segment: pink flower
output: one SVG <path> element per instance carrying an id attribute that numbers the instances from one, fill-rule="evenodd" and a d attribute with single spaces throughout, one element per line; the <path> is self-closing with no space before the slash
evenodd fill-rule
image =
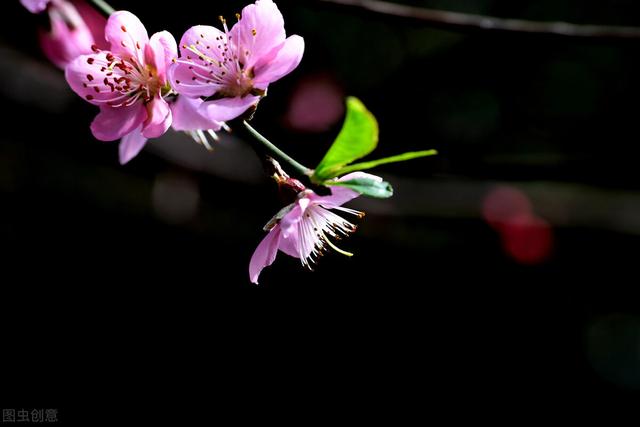
<path id="1" fill-rule="evenodd" d="M 215 100 L 207 101 L 200 107 L 209 117 L 219 121 L 226 121 L 238 117 L 250 107 L 256 104 L 266 92 L 269 84 L 288 74 L 300 63 L 304 50 L 304 41 L 300 36 L 294 35 L 287 38 L 284 27 L 284 18 L 272 0 L 257 0 L 255 4 L 246 6 L 238 17 L 238 22 L 229 30 L 222 17 L 224 32 L 210 26 L 196 26 L 189 29 L 183 36 L 180 43 L 181 58 L 170 68 L 170 79 L 175 90 L 182 95 L 194 98 L 215 96 Z"/>
<path id="2" fill-rule="evenodd" d="M 341 211 L 362 217 L 363 213 L 352 209 L 341 207 L 344 203 L 359 196 L 357 192 L 345 187 L 331 186 L 331 196 L 320 196 L 309 190 L 304 190 L 299 193 L 295 202 L 282 209 L 264 228 L 268 233 L 255 250 L 250 262 L 249 271 L 250 281 L 257 284 L 259 276 L 263 268 L 272 264 L 276 257 L 278 250 L 301 260 L 303 266 L 309 267 L 322 253 L 327 245 L 338 252 L 348 256 L 353 255 L 336 247 L 329 239 L 347 235 L 356 229 L 355 225 L 334 213 L 330 209 Z M 357 178 L 366 178 L 382 181 L 379 177 L 361 172 L 355 172 L 342 177 L 337 181 L 346 181 Z"/>
<path id="3" fill-rule="evenodd" d="M 67 64 L 80 55 L 91 53 L 94 45 L 101 49 L 109 47 L 105 41 L 104 30 L 107 20 L 94 9 L 82 1 L 71 2 L 63 0 L 54 0 L 48 11 L 51 23 L 51 31 L 41 31 L 39 36 L 42 49 L 49 60 L 59 67 L 64 69 Z"/>
<path id="4" fill-rule="evenodd" d="M 137 155 L 145 144 L 148 138 L 158 137 L 165 133 L 172 122 L 172 111 L 165 98 L 172 93 L 165 74 L 172 60 L 178 54 L 174 38 L 166 31 L 156 33 L 149 39 L 146 29 L 137 17 L 127 11 L 117 11 L 109 17 L 105 30 L 106 39 L 110 44 L 110 50 L 104 52 L 94 47 L 94 53 L 76 58 L 66 67 L 66 79 L 74 91 L 89 102 L 100 107 L 100 111 L 91 125 L 92 134 L 99 140 L 110 141 L 122 138 L 119 149 L 120 162 L 124 164 Z"/>
<path id="5" fill-rule="evenodd" d="M 46 9 L 50 0 L 20 0 L 22 5 L 26 8 L 32 13 L 37 13 L 41 12 Z"/>

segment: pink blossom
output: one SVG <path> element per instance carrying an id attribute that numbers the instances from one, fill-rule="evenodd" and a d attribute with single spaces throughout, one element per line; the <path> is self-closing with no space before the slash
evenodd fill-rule
<path id="1" fill-rule="evenodd" d="M 48 10 L 51 23 L 51 31 L 41 31 L 39 36 L 42 49 L 48 59 L 60 68 L 64 68 L 67 64 L 80 55 L 91 53 L 94 45 L 101 49 L 109 47 L 105 41 L 104 30 L 107 20 L 99 13 L 83 1 L 75 1 L 55 0 Z"/>
<path id="2" fill-rule="evenodd" d="M 41 12 L 46 9 L 50 0 L 20 0 L 21 4 L 26 8 L 32 13 L 37 13 Z"/>
<path id="3" fill-rule="evenodd" d="M 225 20 L 221 18 L 225 32 L 210 26 L 196 26 L 189 29 L 183 36 L 180 43 L 181 56 L 170 69 L 170 79 L 175 90 L 182 95 L 194 98 L 215 96 L 215 100 L 207 101 L 200 107 L 209 117 L 219 121 L 226 121 L 238 117 L 250 107 L 256 104 L 266 92 L 269 84 L 290 73 L 300 63 L 304 50 L 304 41 L 300 36 L 294 35 L 287 38 L 284 27 L 284 18 L 272 0 L 257 0 L 255 4 L 246 6 L 241 15 L 237 15 L 238 21 L 229 31 Z"/>
<path id="4" fill-rule="evenodd" d="M 158 137 L 165 133 L 172 122 L 172 111 L 166 99 L 172 92 L 166 77 L 167 68 L 178 52 L 174 38 L 166 31 L 156 33 L 149 39 L 146 29 L 137 17 L 127 11 L 117 11 L 109 17 L 105 30 L 106 39 L 110 44 L 110 50 L 105 51 L 95 48 L 92 54 L 79 56 L 66 67 L 66 79 L 75 92 L 89 102 L 100 107 L 100 112 L 91 125 L 92 134 L 99 140 L 110 141 L 122 138 L 119 149 L 120 161 L 123 165 L 137 155 L 144 146 L 148 138 Z"/>
<path id="5" fill-rule="evenodd" d="M 349 188 L 338 186 L 331 186 L 331 195 L 325 196 L 320 196 L 308 189 L 300 192 L 295 202 L 282 209 L 264 228 L 268 233 L 255 250 L 250 262 L 249 271 L 250 281 L 257 284 L 259 276 L 263 268 L 272 264 L 279 250 L 290 256 L 300 259 L 303 266 L 310 267 L 311 263 L 315 262 L 327 246 L 347 256 L 353 255 L 336 247 L 329 239 L 347 235 L 357 229 L 354 225 L 329 209 L 337 210 L 362 217 L 362 212 L 343 207 L 343 204 L 361 195 Z M 382 181 L 379 177 L 361 172 L 355 172 L 342 177 L 337 181 L 346 181 L 358 178 L 366 178 Z"/>

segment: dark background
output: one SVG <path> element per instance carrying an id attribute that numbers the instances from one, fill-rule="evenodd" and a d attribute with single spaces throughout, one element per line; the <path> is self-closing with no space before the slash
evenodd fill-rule
<path id="1" fill-rule="evenodd" d="M 554 36 L 438 30 L 424 24 L 305 1 L 279 1 L 288 33 L 304 36 L 307 49 L 300 68 L 271 86 L 255 117 L 254 126 L 302 162 L 314 166 L 338 132 L 342 118 L 340 98 L 357 95 L 379 119 L 381 135 L 375 158 L 411 150 L 437 148 L 440 156 L 377 169 L 395 187 L 395 198 L 382 201 L 358 200 L 349 206 L 368 211 L 357 232 L 339 245 L 357 254 L 352 259 L 330 252 L 311 273 L 283 253 L 261 276 L 260 287 L 248 282 L 248 262 L 263 233 L 260 229 L 281 206 L 275 186 L 261 172 L 261 164 L 242 140 L 225 136 L 212 154 L 176 132 L 153 142 L 126 167 L 117 164 L 117 144 L 93 140 L 88 125 L 97 111 L 67 90 L 62 73 L 46 62 L 38 48 L 36 30 L 47 19 L 30 15 L 15 1 L 4 5 L 0 36 L 0 94 L 3 110 L 0 150 L 0 237 L 3 249 L 1 282 L 3 407 L 59 408 L 61 421 L 86 425 L 122 421 L 125 413 L 140 417 L 192 417 L 214 422 L 222 412 L 289 419 L 359 422 L 499 417 L 513 410 L 517 421 L 561 407 L 573 418 L 615 413 L 638 402 L 640 383 L 640 326 L 637 269 L 640 244 L 640 185 L 637 105 L 640 88 L 640 40 L 559 38 Z M 425 7 L 514 18 L 605 25 L 640 26 L 640 6 L 634 1 L 568 1 L 435 0 L 410 2 Z M 191 24 L 216 25 L 220 13 L 231 18 L 244 2 L 181 3 L 178 7 L 112 0 L 111 5 L 137 13 L 151 33 L 167 28 L 178 39 Z M 531 203 L 536 223 L 497 225 L 486 218 L 488 195 L 498 187 Z M 498 198 L 498 210 L 517 202 Z"/>

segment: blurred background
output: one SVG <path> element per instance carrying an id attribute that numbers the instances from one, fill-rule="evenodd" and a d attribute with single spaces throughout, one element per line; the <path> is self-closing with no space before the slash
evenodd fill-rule
<path id="1" fill-rule="evenodd" d="M 290 391 L 326 388 L 314 415 L 338 406 L 366 410 L 355 399 L 375 404 L 379 414 L 430 416 L 434 411 L 477 404 L 490 414 L 505 404 L 542 409 L 552 402 L 578 402 L 587 417 L 605 406 L 635 403 L 640 395 L 640 308 L 637 276 L 640 247 L 640 151 L 638 125 L 640 38 L 580 38 L 457 29 L 316 1 L 278 1 L 289 34 L 303 35 L 307 48 L 300 68 L 271 86 L 252 123 L 257 129 L 303 163 L 314 166 L 336 136 L 344 116 L 343 96 L 358 96 L 380 121 L 380 144 L 373 158 L 414 150 L 437 148 L 440 156 L 376 169 L 396 190 L 389 200 L 356 200 L 348 206 L 368 212 L 355 234 L 339 246 L 356 254 L 352 259 L 330 252 L 311 273 L 283 253 L 254 286 L 248 280 L 248 261 L 263 235 L 262 227 L 283 204 L 250 147 L 236 135 L 223 134 L 211 153 L 185 135 L 173 132 L 153 141 L 127 166 L 117 165 L 117 144 L 96 141 L 88 128 L 97 111 L 68 90 L 62 73 L 41 56 L 36 32 L 47 25 L 46 16 L 31 15 L 16 1 L 3 4 L 4 24 L 0 28 L 0 96 L 4 105 L 0 141 L 0 236 L 3 248 L 2 295 L 7 370 L 15 381 L 5 383 L 9 406 L 60 407 L 67 421 L 96 413 L 77 403 L 86 388 L 115 381 L 126 395 L 131 381 L 148 385 L 175 381 L 188 397 L 195 392 L 182 381 L 195 378 L 216 392 L 219 378 L 228 379 L 235 393 L 266 393 L 274 383 Z M 640 26 L 640 3 L 630 0 L 463 0 L 404 1 L 414 6 L 508 18 L 615 26 Z M 246 3 L 237 1 L 190 3 L 175 9 L 154 6 L 156 2 L 109 2 L 139 15 L 150 33 L 167 29 L 178 39 L 192 24 L 218 25 L 217 15 L 233 16 Z"/>

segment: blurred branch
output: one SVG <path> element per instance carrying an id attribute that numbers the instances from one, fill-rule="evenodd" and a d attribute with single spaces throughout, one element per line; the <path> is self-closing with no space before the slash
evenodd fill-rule
<path id="1" fill-rule="evenodd" d="M 113 13 L 115 12 L 115 9 L 106 2 L 107 1 L 101 0 L 90 0 L 90 3 L 92 3 L 96 9 L 97 9 L 107 17 L 108 17 Z"/>
<path id="2" fill-rule="evenodd" d="M 543 22 L 511 19 L 430 9 L 377 0 L 317 0 L 321 2 L 355 10 L 362 10 L 373 13 L 421 22 L 445 29 L 462 30 L 476 30 L 483 31 L 549 35 L 565 37 L 608 39 L 635 39 L 640 38 L 640 28 L 634 27 L 587 25 L 580 25 L 562 22 Z"/>

